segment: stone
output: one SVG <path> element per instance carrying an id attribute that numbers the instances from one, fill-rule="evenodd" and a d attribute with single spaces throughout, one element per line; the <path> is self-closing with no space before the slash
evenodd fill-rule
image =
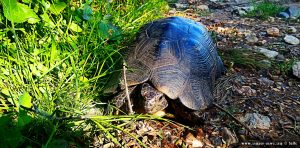
<path id="1" fill-rule="evenodd" d="M 300 8 L 299 8 L 296 6 L 290 6 L 286 11 L 289 15 L 290 18 L 298 18 L 300 15 Z"/>
<path id="2" fill-rule="evenodd" d="M 222 131 L 222 136 L 224 139 L 226 143 L 226 146 L 232 145 L 233 144 L 238 143 L 238 139 L 235 133 L 236 132 L 232 132 L 226 127 L 224 127 Z"/>
<path id="3" fill-rule="evenodd" d="M 278 37 L 280 33 L 279 34 L 279 29 L 275 27 L 270 27 L 272 28 L 268 28 L 267 31 L 266 31 L 269 36 Z"/>
<path id="4" fill-rule="evenodd" d="M 175 14 L 176 13 L 176 9 L 174 8 L 170 10 L 169 11 L 170 14 Z"/>
<path id="5" fill-rule="evenodd" d="M 284 37 L 284 41 L 287 43 L 294 45 L 298 45 L 300 42 L 300 40 L 297 38 L 291 35 L 287 35 Z"/>
<path id="6" fill-rule="evenodd" d="M 267 42 L 267 40 L 262 40 L 258 42 L 260 46 L 261 45 L 265 45 Z"/>
<path id="7" fill-rule="evenodd" d="M 254 7 L 252 6 L 246 6 L 244 7 L 234 7 L 233 12 L 241 16 L 245 15 L 249 12 L 254 10 Z"/>
<path id="8" fill-rule="evenodd" d="M 247 36 L 246 36 L 245 40 L 246 38 L 247 42 L 252 43 L 257 43 L 258 41 L 258 37 L 257 39 L 256 35 L 249 35 Z"/>
<path id="9" fill-rule="evenodd" d="M 189 8 L 189 4 L 187 4 L 175 3 L 175 7 L 178 9 L 184 10 Z"/>
<path id="10" fill-rule="evenodd" d="M 281 62 L 285 61 L 285 57 L 281 54 L 279 54 L 276 56 L 276 60 L 280 62 Z"/>
<path id="11" fill-rule="evenodd" d="M 202 11 L 209 11 L 209 7 L 206 5 L 200 5 L 195 7 L 197 8 L 195 9 Z"/>
<path id="12" fill-rule="evenodd" d="M 257 113 L 247 113 L 245 116 L 240 118 L 240 120 L 248 125 L 250 129 L 251 128 L 265 129 L 269 129 L 270 127 L 270 123 L 271 121 L 269 117 L 267 116 L 262 115 Z"/>
<path id="13" fill-rule="evenodd" d="M 192 147 L 203 147 L 204 144 L 200 141 L 194 137 L 195 136 L 190 133 L 188 133 L 186 137 L 186 143 L 192 145 Z"/>
<path id="14" fill-rule="evenodd" d="M 268 21 L 270 22 L 274 22 L 275 20 L 275 18 L 273 17 L 268 17 Z"/>
<path id="15" fill-rule="evenodd" d="M 276 16 L 287 19 L 290 17 L 288 13 L 284 12 L 281 12 Z"/>
<path id="16" fill-rule="evenodd" d="M 250 86 L 246 86 L 236 87 L 234 85 L 233 89 L 235 92 L 241 95 L 246 96 L 256 96 L 256 92 L 257 94 L 256 90 L 252 89 Z"/>
<path id="17" fill-rule="evenodd" d="M 262 84 L 263 85 L 270 86 L 274 84 L 274 81 L 271 80 L 267 78 L 263 77 L 258 79 L 261 85 Z"/>
<path id="18" fill-rule="evenodd" d="M 297 31 L 297 29 L 296 28 L 292 26 L 288 26 L 286 30 L 287 33 L 296 33 Z"/>
<path id="19" fill-rule="evenodd" d="M 300 78 L 300 62 L 296 62 L 293 66 L 292 68 L 293 72 L 293 76 L 294 75 L 299 78 Z"/>
<path id="20" fill-rule="evenodd" d="M 271 58 L 275 58 L 279 53 L 275 51 L 269 50 L 265 48 L 259 47 L 261 48 L 258 48 L 260 53 L 264 54 L 266 57 Z"/>

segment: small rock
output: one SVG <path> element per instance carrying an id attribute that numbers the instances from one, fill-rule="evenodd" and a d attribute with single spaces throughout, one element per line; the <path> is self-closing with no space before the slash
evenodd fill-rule
<path id="1" fill-rule="evenodd" d="M 287 19 L 289 18 L 289 14 L 285 12 L 281 12 L 276 16 Z"/>
<path id="2" fill-rule="evenodd" d="M 176 9 L 174 8 L 170 10 L 169 11 L 170 14 L 175 14 L 176 13 Z"/>
<path id="3" fill-rule="evenodd" d="M 256 96 L 256 90 L 253 89 L 249 86 L 235 87 L 234 85 L 233 89 L 234 91 L 241 95 L 250 96 Z"/>
<path id="4" fill-rule="evenodd" d="M 296 6 L 290 6 L 286 11 L 289 15 L 289 17 L 298 18 L 300 15 L 300 9 Z"/>
<path id="5" fill-rule="evenodd" d="M 287 43 L 294 45 L 298 45 L 300 43 L 299 39 L 291 35 L 287 35 L 284 37 L 284 41 Z"/>
<path id="6" fill-rule="evenodd" d="M 252 30 L 242 29 L 238 29 L 238 33 L 239 35 L 243 35 L 247 37 L 248 36 L 249 36 L 253 34 L 251 31 Z"/>
<path id="7" fill-rule="evenodd" d="M 273 17 L 269 17 L 268 20 L 270 22 L 274 22 L 275 20 L 275 18 Z"/>
<path id="8" fill-rule="evenodd" d="M 258 42 L 260 46 L 261 45 L 264 45 L 268 42 L 266 40 L 262 40 Z"/>
<path id="9" fill-rule="evenodd" d="M 285 61 L 285 57 L 281 54 L 279 54 L 276 56 L 276 60 L 280 62 L 281 62 Z"/>
<path id="10" fill-rule="evenodd" d="M 221 137 L 212 137 L 208 140 L 210 140 L 214 146 L 220 146 L 218 147 L 222 146 L 222 142 L 223 144 L 222 139 Z"/>
<path id="11" fill-rule="evenodd" d="M 275 27 L 272 27 L 267 29 L 267 34 L 270 36 L 276 37 L 279 36 L 279 29 Z"/>
<path id="12" fill-rule="evenodd" d="M 275 58 L 278 54 L 278 52 L 266 49 L 267 48 L 259 48 L 259 52 L 263 54 L 269 58 Z"/>
<path id="13" fill-rule="evenodd" d="M 246 39 L 248 43 L 257 43 L 258 41 L 258 37 L 257 39 L 256 35 L 248 35 L 250 36 L 246 36 L 246 38 L 244 39 Z"/>
<path id="14" fill-rule="evenodd" d="M 297 31 L 297 29 L 295 27 L 291 26 L 289 26 L 286 30 L 287 33 L 296 33 Z"/>
<path id="15" fill-rule="evenodd" d="M 259 80 L 260 84 L 268 86 L 270 86 L 274 84 L 274 81 L 270 80 L 267 78 L 264 77 L 262 78 L 257 79 Z"/>
<path id="16" fill-rule="evenodd" d="M 189 5 L 187 4 L 175 3 L 175 7 L 178 9 L 184 10 L 189 8 Z"/>
<path id="17" fill-rule="evenodd" d="M 228 146 L 233 144 L 238 143 L 238 139 L 235 133 L 230 131 L 227 127 L 224 127 L 222 132 L 222 136 L 226 142 L 226 146 L 228 147 Z"/>
<path id="18" fill-rule="evenodd" d="M 292 68 L 293 72 L 293 76 L 294 75 L 299 78 L 300 78 L 300 62 L 296 62 L 293 66 Z"/>
<path id="19" fill-rule="evenodd" d="M 247 6 L 243 7 L 235 7 L 233 10 L 233 12 L 241 16 L 245 15 L 249 12 L 254 10 L 254 7 L 252 6 Z"/>
<path id="20" fill-rule="evenodd" d="M 202 11 L 209 11 L 209 7 L 206 5 L 200 5 L 195 7 L 197 8 L 195 9 Z"/>
<path id="21" fill-rule="evenodd" d="M 268 116 L 264 116 L 260 114 L 256 113 L 247 113 L 245 116 L 240 119 L 241 121 L 246 123 L 249 127 L 250 128 L 267 129 L 271 128 L 270 127 L 270 118 Z"/>
<path id="22" fill-rule="evenodd" d="M 191 133 L 188 133 L 186 137 L 186 143 L 192 145 L 192 147 L 203 147 L 204 144 L 193 136 Z"/>
<path id="23" fill-rule="evenodd" d="M 242 7 L 240 8 L 246 11 L 246 12 L 253 11 L 254 10 L 254 6 L 248 6 L 244 7 Z"/>

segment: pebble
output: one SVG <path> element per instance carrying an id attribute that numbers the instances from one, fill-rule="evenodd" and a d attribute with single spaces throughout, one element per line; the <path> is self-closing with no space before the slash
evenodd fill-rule
<path id="1" fill-rule="evenodd" d="M 268 86 L 270 86 L 274 84 L 274 81 L 270 80 L 270 79 L 263 77 L 258 79 L 261 85 L 262 84 Z"/>
<path id="2" fill-rule="evenodd" d="M 279 29 L 275 27 L 272 27 L 267 29 L 267 33 L 269 36 L 278 37 L 279 35 Z"/>
<path id="3" fill-rule="evenodd" d="M 189 8 L 189 5 L 187 4 L 175 3 L 175 7 L 178 9 L 184 10 Z"/>
<path id="4" fill-rule="evenodd" d="M 268 20 L 270 22 L 274 22 L 275 20 L 275 18 L 273 17 L 269 17 Z"/>
<path id="5" fill-rule="evenodd" d="M 261 48 L 258 48 L 260 53 L 261 53 L 268 57 L 269 58 L 275 58 L 279 53 L 276 51 L 269 50 L 265 48 L 259 47 Z"/>
<path id="6" fill-rule="evenodd" d="M 250 128 L 267 129 L 271 128 L 270 127 L 270 121 L 271 121 L 269 117 L 267 116 L 262 115 L 257 113 L 248 113 L 245 115 L 246 116 L 241 118 L 241 121 L 246 123 L 249 127 Z"/>
<path id="7" fill-rule="evenodd" d="M 287 43 L 294 45 L 298 45 L 300 43 L 299 39 L 291 35 L 287 35 L 284 37 L 284 41 Z"/>
<path id="8" fill-rule="evenodd" d="M 195 9 L 202 11 L 209 11 L 209 7 L 206 5 L 200 5 L 195 7 L 197 8 Z"/>
<path id="9" fill-rule="evenodd" d="M 176 13 L 176 9 L 174 8 L 172 9 L 170 9 L 169 12 L 171 14 L 175 14 Z"/>
<path id="10" fill-rule="evenodd" d="M 233 90 L 239 94 L 241 95 L 248 96 L 256 96 L 256 92 L 257 94 L 256 90 L 253 89 L 249 86 L 244 86 L 240 87 L 234 87 Z"/>
<path id="11" fill-rule="evenodd" d="M 287 33 L 296 33 L 297 31 L 297 29 L 295 27 L 291 26 L 289 26 L 286 30 Z"/>
<path id="12" fill-rule="evenodd" d="M 235 133 L 230 131 L 227 127 L 224 127 L 222 131 L 222 135 L 226 143 L 226 146 L 232 145 L 233 144 L 238 143 L 238 139 Z"/>
<path id="13" fill-rule="evenodd" d="M 296 62 L 293 66 L 292 68 L 293 72 L 293 76 L 294 75 L 299 78 L 300 78 L 300 62 Z"/>
<path id="14" fill-rule="evenodd" d="M 276 60 L 280 62 L 281 62 L 285 61 L 285 57 L 281 54 L 279 54 L 276 56 Z"/>
<path id="15" fill-rule="evenodd" d="M 241 16 L 245 15 L 249 12 L 254 10 L 254 7 L 252 6 L 247 6 L 243 7 L 235 7 L 233 11 L 235 13 Z"/>
<path id="16" fill-rule="evenodd" d="M 246 36 L 246 38 L 247 42 L 252 43 L 257 43 L 258 41 L 258 37 L 257 39 L 256 35 L 250 35 Z"/>

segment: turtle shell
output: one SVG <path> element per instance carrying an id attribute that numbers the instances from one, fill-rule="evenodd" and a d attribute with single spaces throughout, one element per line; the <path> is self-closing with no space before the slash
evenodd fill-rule
<path id="1" fill-rule="evenodd" d="M 127 82 L 128 86 L 135 85 L 150 81 L 156 89 L 160 91 L 172 99 L 176 99 L 179 98 L 181 103 L 188 108 L 195 110 L 199 110 L 207 108 L 212 103 L 213 99 L 212 90 L 215 79 L 223 72 L 224 68 L 221 59 L 218 55 L 215 45 L 205 26 L 192 20 L 180 17 L 170 17 L 168 18 L 160 19 L 147 24 L 141 27 L 136 40 L 125 57 L 128 69 L 126 73 Z"/>

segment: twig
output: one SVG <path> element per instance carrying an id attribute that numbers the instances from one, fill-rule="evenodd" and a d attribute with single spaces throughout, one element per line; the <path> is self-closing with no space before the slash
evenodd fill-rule
<path id="1" fill-rule="evenodd" d="M 128 103 L 129 110 L 129 114 L 132 115 L 133 113 L 133 111 L 132 106 L 133 106 L 130 99 L 128 88 L 126 76 L 126 69 L 127 69 L 124 61 L 123 66 L 123 75 L 125 90 L 126 96 Z"/>
<path id="2" fill-rule="evenodd" d="M 251 133 L 253 133 L 253 131 L 245 124 L 235 117 L 230 113 L 226 110 L 222 108 L 222 107 L 215 103 L 212 104 L 219 109 L 227 114 L 232 118 L 238 123 L 241 125 L 247 130 Z"/>

